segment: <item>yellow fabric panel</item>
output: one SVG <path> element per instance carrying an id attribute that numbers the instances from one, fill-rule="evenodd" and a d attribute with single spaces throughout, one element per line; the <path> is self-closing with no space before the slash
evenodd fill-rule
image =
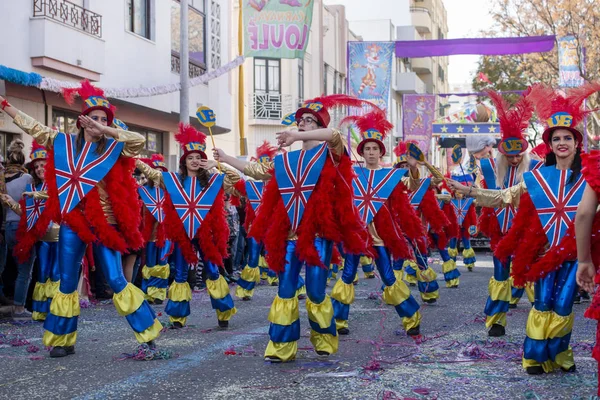
<path id="1" fill-rule="evenodd" d="M 443 273 L 447 273 L 452 271 L 456 269 L 456 264 L 454 260 L 450 259 L 450 260 L 443 262 L 442 267 L 442 271 Z"/>
<path id="2" fill-rule="evenodd" d="M 458 287 L 460 282 L 460 280 L 459 278 L 455 278 L 448 281 L 446 281 L 446 286 L 447 288 Z"/>
<path id="3" fill-rule="evenodd" d="M 217 317 L 219 321 L 228 321 L 237 313 L 237 309 L 235 307 L 231 309 L 226 311 L 224 311 L 216 310 Z"/>
<path id="4" fill-rule="evenodd" d="M 45 301 L 47 300 L 47 296 L 46 283 L 44 283 L 36 282 L 32 296 L 32 300 L 35 301 Z"/>
<path id="5" fill-rule="evenodd" d="M 530 282 L 526 285 L 525 290 L 526 294 L 530 303 L 533 303 L 535 299 L 534 284 L 531 282 Z"/>
<path id="6" fill-rule="evenodd" d="M 58 291 L 54 297 L 51 303 L 50 307 L 50 311 L 53 315 L 68 318 L 75 316 L 79 316 L 80 314 L 79 296 L 77 291 L 67 294 Z"/>
<path id="7" fill-rule="evenodd" d="M 526 327 L 526 335 L 532 339 L 542 340 L 548 339 L 548 328 L 550 325 L 552 318 L 552 311 L 539 311 L 533 307 L 528 315 L 528 319 Z"/>
<path id="8" fill-rule="evenodd" d="M 405 330 L 405 331 L 409 331 L 408 330 L 419 326 L 421 322 L 422 317 L 420 312 L 416 311 L 414 315 L 411 317 L 405 317 L 402 319 L 402 323 Z"/>
<path id="9" fill-rule="evenodd" d="M 410 292 L 407 286 L 404 282 L 398 280 L 391 286 L 385 286 L 383 294 L 383 298 L 386 304 L 395 306 L 400 304 L 404 301 L 409 298 Z"/>
<path id="10" fill-rule="evenodd" d="M 241 299 L 245 297 L 252 297 L 254 293 L 254 289 L 248 290 L 247 290 L 240 286 L 237 286 L 236 288 L 235 295 L 236 297 Z"/>
<path id="11" fill-rule="evenodd" d="M 505 327 L 506 325 L 506 313 L 502 312 L 489 316 L 486 316 L 486 328 L 489 329 L 493 326 L 491 325 L 497 324 Z"/>
<path id="12" fill-rule="evenodd" d="M 168 279 L 170 274 L 170 267 L 167 263 L 166 265 L 155 266 L 153 267 L 149 267 L 146 265 L 143 267 L 142 272 L 143 278 L 147 280 L 152 277 L 156 277 L 162 279 Z"/>
<path id="13" fill-rule="evenodd" d="M 339 279 L 334 286 L 331 293 L 331 297 L 336 300 L 343 304 L 349 305 L 354 303 L 355 297 L 355 289 L 353 284 L 347 284 L 340 279 Z"/>
<path id="14" fill-rule="evenodd" d="M 368 265 L 372 263 L 373 261 L 371 257 L 363 256 L 361 256 L 359 260 L 360 266 Z"/>
<path id="15" fill-rule="evenodd" d="M 168 296 L 170 300 L 179 302 L 182 301 L 190 301 L 192 298 L 192 294 L 191 289 L 188 282 L 179 283 L 174 281 L 170 286 L 168 292 Z M 207 280 L 207 287 L 209 282 L 212 282 L 209 280 Z"/>
<path id="16" fill-rule="evenodd" d="M 491 300 L 498 301 L 502 301 L 509 302 L 512 296 L 510 283 L 508 280 L 504 281 L 498 281 L 493 277 L 491 277 L 488 286 L 488 290 Z"/>
<path id="17" fill-rule="evenodd" d="M 38 311 L 33 311 L 32 314 L 32 320 L 37 321 L 45 321 L 47 314 L 48 313 L 36 312 Z"/>
<path id="18" fill-rule="evenodd" d="M 436 291 L 425 293 L 420 293 L 422 299 L 425 300 L 438 299 L 439 297 L 439 290 L 436 290 Z"/>
<path id="19" fill-rule="evenodd" d="M 522 361 L 522 365 L 524 369 L 531 366 L 542 366 L 543 369 L 545 373 L 549 373 L 559 368 L 559 366 L 554 362 L 550 360 L 548 360 L 542 363 L 539 363 L 538 361 L 531 359 L 527 359 L 523 358 Z"/>
<path id="20" fill-rule="evenodd" d="M 169 319 L 169 320 L 173 325 L 175 322 L 179 322 L 182 326 L 185 326 L 187 321 L 187 317 L 174 317 L 170 316 Z"/>
<path id="21" fill-rule="evenodd" d="M 277 276 L 273 277 L 269 276 L 267 276 L 267 281 L 269 285 L 272 285 L 279 282 L 279 280 Z"/>
<path id="22" fill-rule="evenodd" d="M 335 320 L 336 326 L 336 330 L 341 330 L 339 329 L 346 328 L 346 330 L 349 326 L 348 322 L 347 320 L 337 319 Z"/>
<path id="23" fill-rule="evenodd" d="M 403 280 L 404 276 L 404 272 L 401 270 L 394 270 L 394 273 L 396 280 Z"/>
<path id="24" fill-rule="evenodd" d="M 315 331 L 311 330 L 310 339 L 311 342 L 316 351 L 323 351 L 332 354 L 336 353 L 338 350 L 339 336 L 334 336 L 330 334 L 322 334 Z"/>
<path id="25" fill-rule="evenodd" d="M 422 282 L 431 282 L 436 280 L 437 279 L 437 275 L 435 271 L 430 267 L 426 268 L 428 269 L 424 270 L 417 269 L 417 279 Z"/>
<path id="26" fill-rule="evenodd" d="M 144 293 L 138 288 L 131 283 L 127 283 L 126 287 L 120 292 L 113 295 L 113 302 L 118 313 L 122 316 L 126 316 L 131 314 L 137 310 L 143 303 L 145 299 Z"/>
<path id="27" fill-rule="evenodd" d="M 284 299 L 276 295 L 269 312 L 268 319 L 272 323 L 280 325 L 288 326 L 299 319 L 299 305 L 297 297 L 290 298 L 288 299 Z"/>
<path id="28" fill-rule="evenodd" d="M 165 300 L 167 292 L 166 288 L 148 287 L 147 289 L 147 293 L 146 298 L 154 300 L 155 299 Z"/>
<path id="29" fill-rule="evenodd" d="M 163 327 L 161 323 L 160 323 L 158 319 L 154 319 L 154 324 L 142 332 L 134 332 L 136 338 L 139 343 L 146 343 L 151 341 L 155 339 L 160 336 L 160 333 Z"/>
<path id="30" fill-rule="evenodd" d="M 301 295 L 306 295 L 306 287 L 304 284 L 303 286 L 296 290 L 295 296 L 297 297 Z"/>
<path id="31" fill-rule="evenodd" d="M 448 252 L 450 257 L 457 257 L 458 255 L 458 249 L 456 248 L 448 248 Z"/>
<path id="32" fill-rule="evenodd" d="M 375 275 L 375 273 L 373 272 L 364 272 L 364 277 L 367 279 L 371 277 L 374 277 Z M 357 273 L 355 280 L 357 283 L 358 281 L 358 275 Z"/>
<path id="33" fill-rule="evenodd" d="M 260 281 L 260 271 L 258 267 L 251 267 L 247 265 L 246 265 L 242 271 L 240 278 L 248 282 L 252 282 L 259 283 Z"/>
<path id="34" fill-rule="evenodd" d="M 333 316 L 333 308 L 332 304 L 331 299 L 327 294 L 324 300 L 320 304 L 316 304 L 311 301 L 307 297 L 306 303 L 306 307 L 308 314 L 309 319 L 314 322 L 318 324 L 320 328 L 324 329 L 328 328 L 331 324 Z"/>
<path id="35" fill-rule="evenodd" d="M 60 284 L 60 281 L 54 281 L 48 280 L 45 285 L 46 289 L 46 297 L 49 298 L 53 298 L 58 292 Z"/>
<path id="36" fill-rule="evenodd" d="M 555 364 L 563 368 L 568 369 L 575 365 L 574 360 L 573 351 L 571 347 L 568 348 L 568 349 L 558 354 L 557 355 L 555 359 Z"/>
<path id="37" fill-rule="evenodd" d="M 463 258 L 471 258 L 475 257 L 475 252 L 473 248 L 468 248 L 470 249 L 463 249 L 463 250 L 462 254 Z"/>
<path id="38" fill-rule="evenodd" d="M 561 316 L 553 312 L 551 318 L 547 333 L 548 338 L 554 338 L 563 337 L 571 332 L 573 328 L 574 319 L 574 315 L 573 311 L 569 316 Z"/>
<path id="39" fill-rule="evenodd" d="M 228 285 L 223 276 L 220 275 L 217 280 L 213 280 L 207 279 L 206 282 L 208 292 L 211 297 L 215 299 L 221 299 L 225 297 L 230 294 L 230 290 Z"/>
<path id="40" fill-rule="evenodd" d="M 57 335 L 51 332 L 46 330 L 43 336 L 43 346 L 59 347 L 74 346 L 76 342 L 77 338 L 77 331 L 71 333 L 66 335 Z"/>
<path id="41" fill-rule="evenodd" d="M 277 357 L 284 362 L 286 362 L 294 360 L 297 352 L 297 341 L 289 342 L 283 342 L 277 343 L 269 341 L 268 345 L 265 351 L 265 357 L 271 356 L 273 357 Z"/>

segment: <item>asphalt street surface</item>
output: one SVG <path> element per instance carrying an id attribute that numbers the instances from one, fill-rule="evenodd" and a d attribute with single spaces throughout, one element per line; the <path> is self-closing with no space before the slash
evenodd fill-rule
<path id="1" fill-rule="evenodd" d="M 571 342 L 577 366 L 577 373 L 557 372 L 540 376 L 529 376 L 521 369 L 521 351 L 530 304 L 525 297 L 508 315 L 507 335 L 502 338 L 488 338 L 485 328 L 483 310 L 492 269 L 491 256 L 479 252 L 475 270 L 469 273 L 459 260 L 461 275 L 460 289 L 445 289 L 439 257 L 434 252 L 431 265 L 438 273 L 440 299 L 436 305 L 422 304 L 421 339 L 415 340 L 406 336 L 394 308 L 381 302 L 380 279 L 365 280 L 360 270 L 355 302 L 350 313 L 350 334 L 341 338 L 338 353 L 325 358 L 318 356 L 311 348 L 306 310 L 301 299 L 302 336 L 296 361 L 285 364 L 267 364 L 262 357 L 268 341 L 268 310 L 277 288 L 263 284 L 258 287 L 253 300 L 248 302 L 236 301 L 238 314 L 232 319 L 229 330 L 220 330 L 206 291 L 195 291 L 187 327 L 179 330 L 165 330 L 157 342 L 159 349 L 169 353 L 170 359 L 139 361 L 126 357 L 136 351 L 137 343 L 125 319 L 119 316 L 110 301 L 81 310 L 76 355 L 51 360 L 40 342 L 43 332 L 41 323 L 22 323 L 0 322 L 0 399 L 178 399 L 187 398 L 210 399 L 562 399 L 590 399 L 596 392 L 596 363 L 591 357 L 596 324 L 582 316 L 589 302 L 575 305 L 575 323 Z M 162 305 L 154 306 L 163 325 L 168 321 Z M 411 287 L 412 293 L 421 304 L 416 287 Z"/>

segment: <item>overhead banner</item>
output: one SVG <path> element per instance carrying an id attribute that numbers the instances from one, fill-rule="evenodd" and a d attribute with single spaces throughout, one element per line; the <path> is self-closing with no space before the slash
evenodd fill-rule
<path id="1" fill-rule="evenodd" d="M 578 87 L 584 84 L 584 80 L 581 76 L 579 65 L 578 42 L 574 36 L 566 36 L 558 39 L 559 80 L 559 86 L 564 87 Z"/>
<path id="2" fill-rule="evenodd" d="M 403 133 L 404 141 L 414 141 L 425 154 L 429 151 L 430 143 L 432 135 L 433 123 L 435 119 L 435 113 L 436 95 L 409 94 L 403 94 Z"/>
<path id="3" fill-rule="evenodd" d="M 285 59 L 303 58 L 308 42 L 312 19 L 314 0 L 281 0 L 277 1 L 259 0 L 244 0 L 243 5 L 244 43 L 244 56 L 249 57 L 265 57 Z"/>
<path id="4" fill-rule="evenodd" d="M 394 42 L 348 42 L 348 91 L 349 95 L 365 100 L 371 101 L 387 111 L 390 92 L 390 88 L 392 64 L 392 59 L 395 45 Z"/>

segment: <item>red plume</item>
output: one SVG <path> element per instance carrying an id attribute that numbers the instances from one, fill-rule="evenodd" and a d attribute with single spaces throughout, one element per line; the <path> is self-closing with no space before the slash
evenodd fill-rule
<path id="1" fill-rule="evenodd" d="M 393 125 L 387 119 L 386 113 L 382 110 L 377 108 L 361 116 L 348 116 L 343 119 L 340 124 L 341 125 L 348 123 L 354 123 L 362 133 L 370 129 L 374 129 L 381 133 L 384 139 L 391 129 L 393 129 Z"/>
<path id="2" fill-rule="evenodd" d="M 151 155 L 151 161 L 154 162 L 156 161 L 160 162 L 164 162 L 164 156 L 161 154 L 156 153 Z"/>
<path id="3" fill-rule="evenodd" d="M 588 82 L 579 87 L 567 90 L 566 97 L 561 93 L 547 86 L 541 84 L 537 84 L 533 86 L 528 97 L 535 106 L 537 112 L 540 120 L 545 121 L 552 115 L 558 112 L 566 112 L 573 117 L 572 126 L 575 127 L 582 121 L 586 113 L 582 108 L 583 101 L 592 94 L 600 90 L 600 83 L 596 82 Z"/>
<path id="4" fill-rule="evenodd" d="M 397 145 L 393 150 L 396 156 L 399 157 L 406 154 L 408 150 L 407 148 L 407 144 L 405 142 L 401 141 L 399 141 Z"/>
<path id="5" fill-rule="evenodd" d="M 318 97 L 311 100 L 304 101 L 307 103 L 311 103 L 320 102 L 327 110 L 331 110 L 334 107 L 351 107 L 360 108 L 366 105 L 370 106 L 373 109 L 380 109 L 378 106 L 371 102 L 347 95 L 343 94 L 333 94 L 335 95 L 324 96 Z"/>
<path id="6" fill-rule="evenodd" d="M 528 97 L 521 97 L 512 109 L 504 97 L 497 92 L 490 90 L 486 90 L 487 93 L 496 108 L 499 122 L 503 139 L 514 138 L 523 139 L 522 132 L 527 129 L 529 121 L 532 116 L 534 111 L 533 104 Z"/>
<path id="7" fill-rule="evenodd" d="M 72 105 L 74 102 L 76 94 L 78 95 L 84 100 L 90 97 L 95 96 L 102 97 L 106 98 L 104 91 L 100 88 L 93 86 L 88 79 L 81 81 L 81 86 L 77 88 L 63 88 L 62 94 L 67 104 Z M 110 109 L 114 112 L 116 111 L 116 107 L 111 104 Z"/>
<path id="8" fill-rule="evenodd" d="M 39 144 L 34 140 L 33 142 L 32 140 L 32 145 L 31 154 L 32 154 L 39 150 L 48 150 L 43 146 L 42 146 Z"/>
<path id="9" fill-rule="evenodd" d="M 256 153 L 256 158 L 252 158 L 252 161 L 255 161 L 264 156 L 268 156 L 272 160 L 276 155 L 278 151 L 277 147 L 273 146 L 266 140 L 264 140 L 263 144 L 257 148 Z"/>
<path id="10" fill-rule="evenodd" d="M 177 134 L 175 134 L 175 140 L 182 146 L 187 144 L 193 142 L 205 143 L 206 138 L 205 134 L 197 130 L 192 126 L 188 124 L 179 123 L 179 130 Z"/>
<path id="11" fill-rule="evenodd" d="M 531 150 L 531 153 L 536 155 L 541 158 L 544 159 L 549 152 L 550 154 L 550 150 L 549 147 L 545 143 L 541 143 L 535 147 Z"/>

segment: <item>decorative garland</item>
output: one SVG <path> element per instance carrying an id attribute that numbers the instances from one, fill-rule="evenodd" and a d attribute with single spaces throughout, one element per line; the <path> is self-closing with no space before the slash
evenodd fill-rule
<path id="1" fill-rule="evenodd" d="M 61 94 L 63 88 L 72 88 L 79 87 L 79 82 L 63 81 L 48 77 L 44 77 L 34 72 L 29 73 L 0 65 L 0 79 L 23 86 L 31 86 Z M 169 84 L 146 87 L 112 88 L 103 88 L 106 96 L 114 98 L 129 98 L 148 97 L 172 93 L 181 90 L 180 83 Z M 194 87 L 206 83 L 227 73 L 240 65 L 244 62 L 244 56 L 238 56 L 227 64 L 219 68 L 197 77 L 190 79 L 189 86 Z"/>

